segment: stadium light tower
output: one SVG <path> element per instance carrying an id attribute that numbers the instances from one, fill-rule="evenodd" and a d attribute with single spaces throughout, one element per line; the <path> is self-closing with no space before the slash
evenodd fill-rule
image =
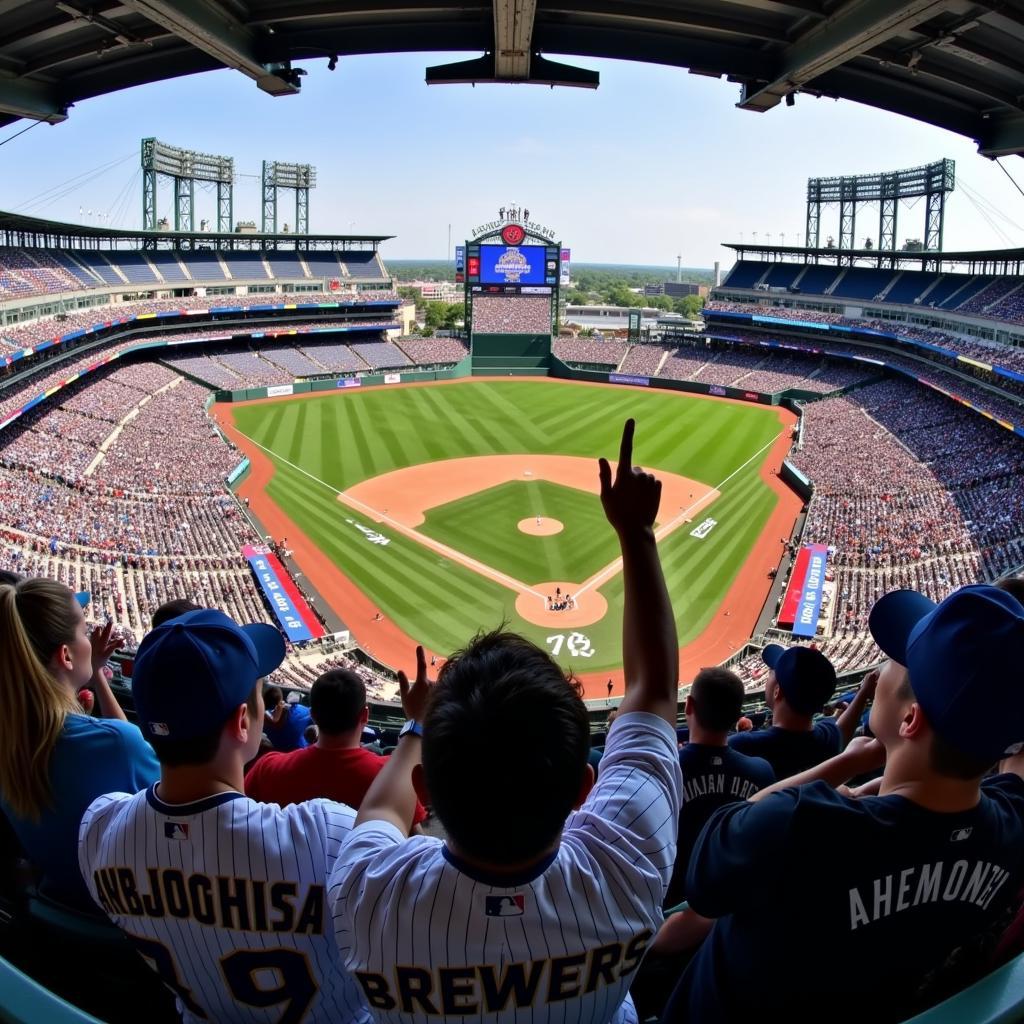
<path id="1" fill-rule="evenodd" d="M 286 163 L 264 160 L 262 166 L 262 232 L 267 233 L 277 233 L 278 200 L 277 193 L 279 189 L 295 190 L 295 234 L 307 234 L 309 229 L 309 191 L 316 186 L 316 168 L 309 164 Z"/>
<path id="2" fill-rule="evenodd" d="M 141 145 L 141 164 L 143 175 L 143 230 L 157 231 L 157 175 L 169 177 L 174 181 L 175 208 L 174 231 L 194 231 L 194 198 L 196 181 L 216 183 L 219 233 L 230 232 L 233 213 L 233 200 L 234 166 L 233 158 L 196 152 L 168 145 L 153 138 L 143 138 Z"/>

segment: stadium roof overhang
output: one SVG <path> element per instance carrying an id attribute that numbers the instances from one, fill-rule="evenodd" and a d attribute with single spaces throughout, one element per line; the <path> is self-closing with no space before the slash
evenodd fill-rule
<path id="1" fill-rule="evenodd" d="M 222 249 L 354 248 L 377 249 L 379 244 L 396 236 L 279 233 L 245 232 L 222 233 L 205 231 L 201 232 L 126 230 L 74 224 L 0 211 L 0 245 L 29 246 L 55 246 L 79 248 L 174 248 L 193 249 L 207 247 Z"/>
<path id="2" fill-rule="evenodd" d="M 877 248 L 844 250 L 833 247 L 810 248 L 795 246 L 775 246 L 763 244 L 723 243 L 725 247 L 733 249 L 740 260 L 750 259 L 768 262 L 793 262 L 835 264 L 839 266 L 867 266 L 886 269 L 944 270 L 954 266 L 969 273 L 986 274 L 1021 274 L 1024 270 L 1024 248 L 946 251 L 924 250 L 882 250 Z"/>
<path id="3" fill-rule="evenodd" d="M 79 100 L 135 85 L 223 67 L 236 69 L 273 96 L 298 94 L 305 71 L 296 62 L 393 51 L 474 51 L 482 56 L 426 70 L 428 83 L 510 81 L 595 87 L 598 74 L 549 59 L 548 54 L 625 59 L 679 66 L 696 74 L 724 77 L 741 87 L 739 107 L 762 112 L 801 94 L 846 98 L 906 115 L 975 139 L 984 156 L 1024 153 L 1024 0 L 572 0 L 237 0 L 0 0 L 0 125 L 25 117 L 58 123 Z"/>

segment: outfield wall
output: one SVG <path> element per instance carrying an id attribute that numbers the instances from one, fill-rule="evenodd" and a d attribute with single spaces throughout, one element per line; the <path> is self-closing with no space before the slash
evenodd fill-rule
<path id="1" fill-rule="evenodd" d="M 322 393 L 403 383 L 429 382 L 454 379 L 469 376 L 471 372 L 471 359 L 467 357 L 455 366 L 440 370 L 396 370 L 392 372 L 369 374 L 359 377 L 350 376 L 308 381 L 296 381 L 291 384 L 267 386 L 235 390 L 222 390 L 214 392 L 214 400 L 218 402 L 239 402 L 312 393 Z"/>
<path id="2" fill-rule="evenodd" d="M 765 405 L 779 405 L 781 396 L 698 382 L 576 369 L 568 365 L 552 354 L 550 375 L 555 378 L 577 381 L 586 381 L 647 387 L 707 396 L 730 398 Z"/>

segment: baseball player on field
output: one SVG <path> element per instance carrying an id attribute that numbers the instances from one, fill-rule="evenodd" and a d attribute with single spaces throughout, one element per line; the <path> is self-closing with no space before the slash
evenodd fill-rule
<path id="1" fill-rule="evenodd" d="M 383 1022 L 432 1020 L 624 1022 L 637 1020 L 627 989 L 661 920 L 660 905 L 674 865 L 681 784 L 676 734 L 678 651 L 675 625 L 652 530 L 660 499 L 660 483 L 631 464 L 634 421 L 627 421 L 614 483 L 608 462 L 600 462 L 601 497 L 607 517 L 619 535 L 623 557 L 625 697 L 606 746 L 597 784 L 588 763 L 589 721 L 577 687 L 541 648 L 518 636 L 500 632 L 478 637 L 444 664 L 436 684 L 428 683 L 423 650 L 418 648 L 416 680 L 399 677 L 407 721 L 395 752 L 370 787 L 329 879 L 335 931 L 343 963 L 355 976 L 374 1016 Z M 406 837 L 418 789 L 432 803 L 448 838 Z"/>
<path id="2" fill-rule="evenodd" d="M 243 770 L 260 746 L 264 709 L 260 680 L 279 666 L 286 652 L 279 632 L 267 624 L 239 626 L 218 610 L 197 610 L 165 622 L 142 640 L 134 666 L 133 692 L 140 728 L 155 750 L 161 767 L 160 781 L 135 796 L 116 792 L 96 799 L 85 812 L 79 835 L 79 863 L 90 894 L 176 994 L 184 1022 L 362 1022 L 370 1019 L 357 986 L 341 967 L 325 899 L 325 879 L 354 820 L 354 811 L 342 804 L 319 799 L 285 807 L 256 803 L 243 794 Z"/>

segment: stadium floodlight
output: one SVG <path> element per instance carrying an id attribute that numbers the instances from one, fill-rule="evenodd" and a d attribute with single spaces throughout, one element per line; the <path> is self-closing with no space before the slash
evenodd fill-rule
<path id="1" fill-rule="evenodd" d="M 196 181 L 215 183 L 217 188 L 218 232 L 230 233 L 233 210 L 233 187 L 235 175 L 233 158 L 209 154 L 167 145 L 154 138 L 144 138 L 141 144 L 141 165 L 143 173 L 143 230 L 157 230 L 157 211 L 156 206 L 157 176 L 162 175 L 173 179 L 175 198 L 175 231 L 194 231 L 194 194 Z"/>
<path id="2" fill-rule="evenodd" d="M 277 233 L 278 217 L 278 206 L 277 193 L 279 189 L 293 190 L 295 194 L 295 233 L 300 234 L 308 233 L 309 190 L 316 187 L 316 168 L 309 164 L 289 163 L 274 161 L 263 161 L 262 170 L 263 211 L 262 218 L 262 232 L 267 233 Z"/>

